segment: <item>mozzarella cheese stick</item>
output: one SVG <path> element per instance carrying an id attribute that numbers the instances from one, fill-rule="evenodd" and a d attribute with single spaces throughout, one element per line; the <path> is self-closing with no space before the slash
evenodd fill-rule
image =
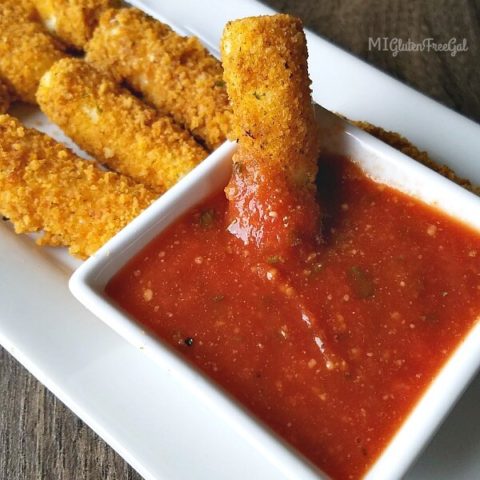
<path id="1" fill-rule="evenodd" d="M 143 94 L 146 100 L 160 110 L 169 114 L 196 137 L 202 139 L 205 145 L 211 150 L 217 147 L 225 140 L 230 127 L 231 112 L 225 87 L 221 63 L 207 51 L 196 37 L 183 37 L 174 32 L 170 27 L 154 19 L 137 9 L 107 10 L 102 16 L 99 25 L 86 48 L 86 60 L 98 68 L 111 73 L 118 81 L 124 81 L 135 90 Z"/>
<path id="2" fill-rule="evenodd" d="M 37 99 L 42 111 L 84 150 L 108 167 L 159 191 L 168 189 L 206 157 L 207 153 L 201 146 L 197 144 L 191 135 L 175 123 L 170 117 L 159 113 L 90 65 L 82 60 L 70 58 L 56 63 L 42 78 L 37 95 Z"/>
<path id="3" fill-rule="evenodd" d="M 155 200 L 156 195 L 144 186 L 116 173 L 103 171 L 94 163 L 81 159 L 68 149 L 43 133 L 25 127 L 16 119 L 8 115 L 0 115 L 0 214 L 11 220 L 17 233 L 44 231 L 37 241 L 40 245 L 67 246 L 73 255 L 84 258 L 92 254 Z"/>
<path id="4" fill-rule="evenodd" d="M 62 44 L 54 38 L 47 32 L 39 21 L 35 20 L 33 8 L 29 9 L 28 5 L 25 1 L 18 2 L 11 0 L 0 0 L 0 77 L 7 81 L 17 99 L 34 104 L 36 91 L 41 77 L 55 62 L 65 56 Z"/>

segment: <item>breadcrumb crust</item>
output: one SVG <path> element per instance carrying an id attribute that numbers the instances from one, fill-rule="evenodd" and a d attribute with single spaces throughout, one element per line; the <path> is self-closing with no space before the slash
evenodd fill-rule
<path id="1" fill-rule="evenodd" d="M 5 83 L 4 84 L 0 78 L 0 114 L 6 113 L 10 105 L 11 99 L 9 90 Z"/>
<path id="2" fill-rule="evenodd" d="M 231 113 L 224 82 L 221 63 L 207 51 L 196 37 L 181 37 L 169 27 L 134 8 L 105 11 L 91 40 L 86 47 L 86 60 L 98 68 L 111 73 L 117 81 L 125 81 L 135 90 L 142 93 L 147 101 L 162 111 L 172 115 L 175 120 L 189 130 L 195 136 L 201 138 L 210 150 L 216 148 L 225 140 L 229 130 Z"/>
<path id="3" fill-rule="evenodd" d="M 43 22 L 47 29 L 56 35 L 67 44 L 79 50 L 83 49 L 85 45 L 92 36 L 94 30 L 98 24 L 99 18 L 102 12 L 109 8 L 119 6 L 119 0 L 32 0 Z"/>
<path id="4" fill-rule="evenodd" d="M 17 19 L 20 19 L 38 22 L 40 19 L 34 5 L 31 0 L 0 0 L 0 11 L 4 14 L 12 15 L 14 13 Z"/>
<path id="5" fill-rule="evenodd" d="M 306 41 L 300 19 L 282 14 L 273 16 L 252 17 L 230 22 L 225 27 L 221 43 L 222 59 L 225 71 L 224 75 L 234 114 L 234 118 L 231 139 L 236 140 L 254 157 L 261 157 L 272 166 L 283 169 L 296 183 L 313 185 L 317 170 L 316 161 L 319 147 L 317 126 L 315 121 L 308 75 Z"/>
<path id="6" fill-rule="evenodd" d="M 88 257 L 155 200 L 156 195 L 144 186 L 116 173 L 101 171 L 97 165 L 79 158 L 72 152 L 44 134 L 32 129 L 25 128 L 19 121 L 8 115 L 0 115 L 0 213 L 13 221 L 16 233 L 44 231 L 43 236 L 37 240 L 38 245 L 68 246 L 70 253 L 81 258 Z"/>
<path id="7" fill-rule="evenodd" d="M 161 192 L 169 188 L 207 156 L 207 152 L 184 130 L 168 116 L 163 116 L 117 84 L 111 79 L 80 59 L 69 58 L 56 63 L 42 78 L 37 94 L 37 99 L 42 111 L 82 148 L 108 167 Z"/>
<path id="8" fill-rule="evenodd" d="M 0 75 L 8 84 L 17 98 L 25 102 L 35 104 L 35 95 L 41 76 L 58 60 L 65 56 L 63 45 L 49 34 L 35 17 L 33 7 L 24 0 L 19 2 L 12 0 L 0 0 Z"/>

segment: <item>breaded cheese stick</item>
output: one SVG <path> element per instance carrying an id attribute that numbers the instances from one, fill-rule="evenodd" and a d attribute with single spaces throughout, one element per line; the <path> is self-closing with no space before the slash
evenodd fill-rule
<path id="1" fill-rule="evenodd" d="M 40 22 L 35 21 L 33 12 L 24 1 L 18 2 L 11 0 L 0 0 L 0 76 L 4 78 L 12 89 L 15 96 L 20 100 L 35 104 L 35 94 L 41 77 L 56 61 L 65 56 L 61 43 L 48 34 Z"/>
<path id="2" fill-rule="evenodd" d="M 128 91 L 120 87 L 111 79 L 80 59 L 63 59 L 54 65 L 42 78 L 37 94 L 37 99 L 42 111 L 82 148 L 102 163 L 113 169 L 157 190 L 162 191 L 169 188 L 207 156 L 207 152 L 196 143 L 194 139 L 168 116 L 163 116 L 154 109 L 145 104 Z"/>
<path id="3" fill-rule="evenodd" d="M 4 84 L 0 78 L 0 114 L 5 113 L 8 109 L 10 105 L 11 98 L 10 97 L 10 93 L 5 83 Z"/>
<path id="4" fill-rule="evenodd" d="M 119 0 L 32 0 L 44 24 L 49 31 L 56 35 L 67 44 L 79 50 L 83 50 L 84 46 L 91 37 L 98 23 L 101 13 L 109 8 L 119 6 Z"/>
<path id="5" fill-rule="evenodd" d="M 270 255 L 283 256 L 288 254 L 292 246 L 297 246 L 307 241 L 311 243 L 319 234 L 319 207 L 317 203 L 315 182 L 319 149 L 318 131 L 314 116 L 307 66 L 307 48 L 301 22 L 298 18 L 282 15 L 246 18 L 228 23 L 224 30 L 221 45 L 226 84 L 233 110 L 233 132 L 240 145 L 234 157 L 234 168 L 232 178 L 226 190 L 230 203 L 231 224 L 229 230 L 246 243 L 254 243 Z"/>
<path id="6" fill-rule="evenodd" d="M 183 37 L 174 32 L 170 27 L 154 19 L 137 9 L 108 10 L 101 16 L 100 23 L 86 49 L 86 60 L 98 68 L 110 72 L 119 81 L 125 81 L 135 90 L 142 93 L 147 101 L 162 111 L 171 114 L 175 120 L 203 140 L 207 147 L 211 150 L 219 146 L 225 139 L 230 127 L 230 108 L 223 78 L 222 65 L 201 44 L 197 37 Z"/>
<path id="7" fill-rule="evenodd" d="M 288 171 L 289 175 L 303 183 L 308 182 L 313 183 L 317 172 L 317 162 L 319 143 L 313 108 L 307 65 L 307 53 L 306 42 L 300 19 L 287 15 L 276 15 L 242 19 L 228 23 L 223 34 L 221 48 L 227 88 L 234 114 L 232 137 L 236 139 L 252 153 L 268 157 L 268 161 Z"/>
<path id="8" fill-rule="evenodd" d="M 156 195 L 145 187 L 119 174 L 101 171 L 95 164 L 82 159 L 66 148 L 44 134 L 32 129 L 25 128 L 19 121 L 8 115 L 0 115 L 0 213 L 12 221 L 17 233 L 44 231 L 43 235 L 37 242 L 41 245 L 68 246 L 71 254 L 84 258 L 92 254 L 135 217 L 155 199 Z"/>

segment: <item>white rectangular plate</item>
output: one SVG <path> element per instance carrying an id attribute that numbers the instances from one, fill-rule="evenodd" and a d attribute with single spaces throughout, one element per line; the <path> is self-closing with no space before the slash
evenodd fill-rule
<path id="1" fill-rule="evenodd" d="M 264 480 L 286 478 L 264 457 L 238 435 L 219 416 L 191 397 L 188 391 L 148 358 L 84 309 L 69 293 L 67 283 L 69 275 L 78 264 L 62 251 L 37 248 L 29 238 L 14 236 L 7 224 L 0 224 L 0 342 L 43 383 L 110 444 L 147 479 L 202 480 L 260 478 Z M 364 119 L 402 133 L 431 153 L 434 158 L 451 166 L 460 173 L 480 183 L 480 171 L 476 165 L 480 144 L 480 127 L 472 122 L 410 89 L 314 35 L 308 34 L 310 65 L 315 100 L 327 108 L 355 119 Z M 407 478 L 413 479 L 477 478 L 480 470 L 480 438 L 479 423 L 480 381 L 478 377 Z M 158 1 L 131 2 L 174 25 L 183 32 L 198 34 L 214 50 L 226 21 L 243 16 L 271 13 L 270 9 L 252 0 L 210 0 L 207 11 L 194 0 Z M 40 115 L 22 110 L 22 118 L 60 138 L 60 132 L 46 123 Z"/>

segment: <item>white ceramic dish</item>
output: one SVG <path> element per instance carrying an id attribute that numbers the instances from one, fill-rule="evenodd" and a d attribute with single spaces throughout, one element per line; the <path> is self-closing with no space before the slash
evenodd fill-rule
<path id="1" fill-rule="evenodd" d="M 84 305 L 126 339 L 159 363 L 159 367 L 169 370 L 228 421 L 290 478 L 303 479 L 318 478 L 307 463 L 279 442 L 275 436 L 270 434 L 196 370 L 165 344 L 144 331 L 142 326 L 116 306 L 104 293 L 105 286 L 117 271 L 155 237 L 186 212 L 206 198 L 222 190 L 228 181 L 231 169 L 231 155 L 235 145 L 226 143 L 110 241 L 74 273 L 70 281 L 70 290 Z M 480 231 L 480 199 L 362 131 L 337 118 L 327 111 L 319 108 L 324 150 L 350 157 L 370 176 L 376 180 L 394 187 L 440 209 Z M 480 323 L 478 323 L 446 364 L 383 454 L 367 474 L 366 478 L 378 480 L 398 479 L 404 474 L 470 381 L 480 365 Z"/>
<path id="2" fill-rule="evenodd" d="M 67 287 L 68 276 L 81 264 L 61 249 L 39 249 L 29 238 L 13 234 L 8 224 L 0 222 L 0 343 L 63 402 L 112 446 L 145 478 L 177 480 L 243 480 L 248 477 L 266 480 L 286 480 L 286 476 L 231 428 L 218 414 L 192 398 L 189 391 L 138 349 L 130 344 L 81 306 L 70 294 Z M 480 126 L 394 80 L 313 34 L 307 33 L 315 100 L 329 109 L 356 119 L 364 119 L 402 133 L 439 160 L 480 184 L 478 153 L 480 149 Z M 480 375 L 470 387 L 423 455 L 405 477 L 410 480 L 477 479 L 480 468 L 480 411 Z M 272 13 L 271 9 L 253 0 L 209 0 L 207 9 L 195 0 L 131 0 L 138 6 L 183 31 L 198 34 L 206 44 L 216 49 L 224 24 L 229 20 L 243 16 Z M 70 145 L 72 144 L 35 109 L 24 108 L 14 111 L 27 124 L 41 129 Z"/>

